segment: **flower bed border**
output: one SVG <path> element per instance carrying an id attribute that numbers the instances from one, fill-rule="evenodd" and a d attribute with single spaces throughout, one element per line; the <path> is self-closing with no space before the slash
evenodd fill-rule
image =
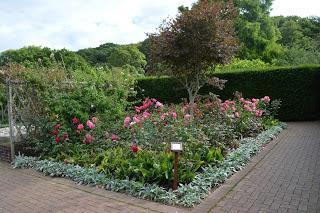
<path id="1" fill-rule="evenodd" d="M 18 155 L 12 165 L 15 168 L 32 168 L 47 175 L 54 177 L 66 177 L 80 184 L 96 186 L 103 186 L 105 189 L 118 192 L 123 192 L 139 198 L 155 201 L 171 205 L 176 205 L 188 207 L 192 207 L 201 202 L 206 197 L 207 197 L 213 187 L 216 187 L 225 181 L 226 179 L 237 171 L 241 170 L 245 164 L 249 161 L 251 157 L 255 154 L 266 144 L 277 136 L 286 126 L 283 122 L 279 125 L 273 127 L 261 133 L 255 138 L 245 138 L 240 141 L 241 144 L 239 148 L 228 154 L 223 162 L 219 164 L 219 167 L 210 165 L 203 168 L 202 172 L 197 174 L 193 181 L 187 184 L 180 184 L 177 190 L 167 190 L 155 184 L 145 184 L 138 182 L 127 180 L 123 180 L 108 178 L 97 172 L 95 168 L 84 168 L 77 165 L 67 164 L 60 162 L 45 160 L 40 160 L 37 158 Z"/>

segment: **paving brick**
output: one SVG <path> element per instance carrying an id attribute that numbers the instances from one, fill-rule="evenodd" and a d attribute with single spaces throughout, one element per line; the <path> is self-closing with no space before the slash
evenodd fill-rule
<path id="1" fill-rule="evenodd" d="M 267 212 L 316 212 L 320 212 L 315 206 L 319 204 L 320 190 L 320 126 L 320 121 L 314 122 L 300 122 L 290 123 L 286 134 L 273 148 L 242 180 L 237 186 L 233 188 L 223 200 L 217 204 L 222 211 L 226 212 L 234 206 L 238 206 L 239 203 L 246 207 L 245 199 L 240 197 L 250 198 L 254 200 L 250 205 L 249 212 L 258 212 L 261 210 Z M 230 199 L 231 197 L 240 199 Z"/>

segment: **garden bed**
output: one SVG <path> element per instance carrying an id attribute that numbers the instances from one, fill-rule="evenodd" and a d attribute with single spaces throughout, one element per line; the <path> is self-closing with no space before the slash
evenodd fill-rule
<path id="1" fill-rule="evenodd" d="M 225 181 L 231 175 L 242 168 L 249 160 L 256 153 L 266 144 L 277 136 L 283 129 L 285 126 L 282 122 L 280 125 L 272 127 L 269 129 L 261 133 L 256 138 L 246 138 L 241 140 L 241 144 L 239 148 L 229 153 L 225 158 L 225 160 L 218 165 L 213 166 L 209 165 L 203 168 L 203 171 L 198 173 L 191 183 L 185 184 L 180 184 L 177 190 L 167 190 L 154 184 L 143 184 L 138 182 L 127 180 L 123 180 L 108 178 L 104 175 L 97 172 L 96 168 L 84 168 L 77 165 L 68 164 L 61 162 L 46 160 L 40 160 L 34 157 L 17 156 L 15 161 L 13 163 L 13 168 L 32 168 L 45 174 L 54 177 L 66 177 L 80 184 L 86 184 L 94 186 L 101 186 L 106 189 L 118 192 L 123 192 L 139 198 L 151 200 L 171 205 L 176 205 L 190 207 L 201 202 L 210 192 L 212 188 L 217 186 Z"/>

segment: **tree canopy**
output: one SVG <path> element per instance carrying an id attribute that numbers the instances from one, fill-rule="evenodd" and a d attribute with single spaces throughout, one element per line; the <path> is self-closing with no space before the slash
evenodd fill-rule
<path id="1" fill-rule="evenodd" d="M 159 32 L 149 35 L 151 51 L 151 59 L 153 63 L 160 63 L 166 67 L 159 72 L 182 78 L 183 84 L 188 91 L 191 110 L 196 96 L 202 85 L 208 81 L 205 75 L 207 68 L 213 65 L 222 64 L 229 61 L 236 51 L 238 46 L 233 27 L 233 20 L 235 16 L 235 11 L 231 2 L 226 3 L 220 2 L 199 1 L 198 3 L 193 5 L 191 9 L 185 8 L 179 12 L 176 18 L 167 20 L 159 27 Z M 218 86 L 220 85 L 220 81 L 212 81 Z"/>
<path id="2" fill-rule="evenodd" d="M 48 68 L 54 66 L 54 63 L 59 63 L 67 69 L 73 69 L 71 70 L 81 69 L 85 69 L 89 64 L 79 55 L 73 52 L 66 49 L 56 50 L 45 47 L 29 46 L 25 47 L 15 50 L 8 50 L 0 53 L 0 67 L 10 63 L 18 63 L 24 66 L 29 68 L 41 65 Z"/>

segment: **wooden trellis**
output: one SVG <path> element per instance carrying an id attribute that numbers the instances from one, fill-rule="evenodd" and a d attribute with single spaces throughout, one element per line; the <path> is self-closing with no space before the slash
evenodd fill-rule
<path id="1" fill-rule="evenodd" d="M 10 80 L 6 81 L 8 96 L 8 117 L 10 132 L 11 160 L 13 160 L 15 156 L 15 144 L 22 142 L 27 142 L 37 131 L 37 127 L 36 123 L 39 113 L 40 106 L 38 106 L 39 103 L 37 98 L 37 94 L 35 89 L 31 83 L 20 81 Z"/>

